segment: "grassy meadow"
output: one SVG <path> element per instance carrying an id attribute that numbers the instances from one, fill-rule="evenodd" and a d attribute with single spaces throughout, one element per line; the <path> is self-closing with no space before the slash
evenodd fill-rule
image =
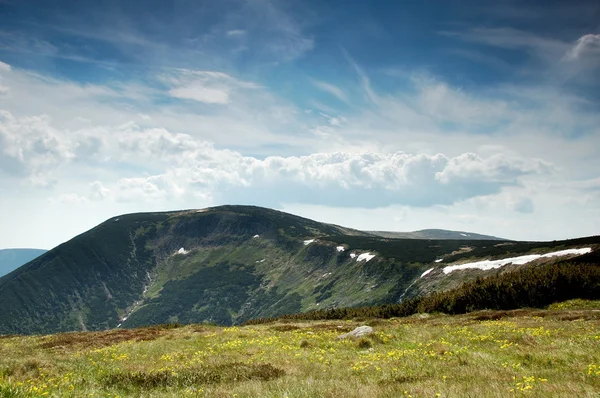
<path id="1" fill-rule="evenodd" d="M 38 336 L 0 336 L 0 397 L 11 397 L 341 397 L 600 397 L 600 302 L 574 300 L 550 306 L 547 310 L 484 311 L 455 316 L 421 314 L 406 318 L 335 321 L 280 322 L 240 327 L 221 327 L 201 325 L 171 326 Z M 357 339 L 337 339 L 339 335 L 363 324 L 373 326 L 375 334 Z"/>

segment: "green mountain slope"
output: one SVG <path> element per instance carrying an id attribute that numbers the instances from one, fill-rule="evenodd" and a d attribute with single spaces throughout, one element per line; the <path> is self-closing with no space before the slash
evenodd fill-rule
<path id="1" fill-rule="evenodd" d="M 46 252 L 46 250 L 40 249 L 34 249 L 19 248 L 15 249 L 0 249 L 0 277 L 5 275 L 23 265 L 36 258 Z"/>
<path id="2" fill-rule="evenodd" d="M 116 217 L 56 248 L 0 279 L 0 302 L 4 303 L 0 317 L 0 333 L 44 333 L 74 330 L 97 330 L 165 323 L 198 323 L 239 324 L 250 319 L 336 307 L 349 307 L 393 303 L 427 292 L 450 288 L 481 275 L 499 271 L 466 270 L 444 275 L 443 266 L 489 257 L 493 258 L 586 245 L 597 247 L 600 237 L 577 241 L 536 243 L 532 242 L 390 239 L 315 221 L 268 209 L 248 206 L 223 206 L 208 209 L 163 213 L 132 214 Z M 431 270 L 427 278 L 421 278 L 425 270 Z"/>

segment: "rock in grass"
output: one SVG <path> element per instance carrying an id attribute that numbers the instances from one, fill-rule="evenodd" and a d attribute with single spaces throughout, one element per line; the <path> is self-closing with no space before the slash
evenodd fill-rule
<path id="1" fill-rule="evenodd" d="M 338 336 L 338 339 L 344 339 L 350 337 L 359 337 L 371 334 L 373 333 L 373 328 L 369 326 L 359 326 L 350 332 L 342 335 Z"/>

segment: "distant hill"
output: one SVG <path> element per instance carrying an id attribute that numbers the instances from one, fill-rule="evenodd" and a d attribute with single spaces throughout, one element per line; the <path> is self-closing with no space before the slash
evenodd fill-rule
<path id="1" fill-rule="evenodd" d="M 77 330 L 101 330 L 119 327 L 126 328 L 165 323 L 215 323 L 223 325 L 239 324 L 251 319 L 332 308 L 367 306 L 400 302 L 409 298 L 459 286 L 466 281 L 528 265 L 521 260 L 524 255 L 537 263 L 554 261 L 551 253 L 565 249 L 571 258 L 583 252 L 593 256 L 600 247 L 600 237 L 550 242 L 519 242 L 477 239 L 396 239 L 322 223 L 275 210 L 251 206 L 221 206 L 206 209 L 156 213 L 139 213 L 115 217 L 53 249 L 0 279 L 0 333 L 46 333 Z M 491 259 L 495 268 L 476 262 Z M 518 259 L 501 262 L 508 257 Z"/>
<path id="2" fill-rule="evenodd" d="M 23 265 L 36 258 L 46 252 L 46 250 L 40 249 L 20 249 L 0 249 L 0 277 L 5 275 Z"/>
<path id="3" fill-rule="evenodd" d="M 506 241 L 506 239 L 469 232 L 438 229 L 426 229 L 410 232 L 375 231 L 365 231 L 374 235 L 388 238 L 409 239 L 445 239 L 468 240 L 497 240 Z"/>

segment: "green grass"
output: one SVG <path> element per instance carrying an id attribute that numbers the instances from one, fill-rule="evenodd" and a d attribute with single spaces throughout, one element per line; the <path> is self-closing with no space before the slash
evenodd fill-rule
<path id="1" fill-rule="evenodd" d="M 277 323 L 229 328 L 200 325 L 166 325 L 140 329 L 38 336 L 0 336 L 0 397 L 181 397 L 409 397 L 503 397 L 518 396 L 541 397 L 597 397 L 600 390 L 600 302 L 574 300 L 552 306 L 547 310 L 483 311 L 455 316 L 422 314 L 407 318 Z M 375 334 L 356 340 L 339 340 L 337 336 L 363 324 L 374 326 Z"/>

